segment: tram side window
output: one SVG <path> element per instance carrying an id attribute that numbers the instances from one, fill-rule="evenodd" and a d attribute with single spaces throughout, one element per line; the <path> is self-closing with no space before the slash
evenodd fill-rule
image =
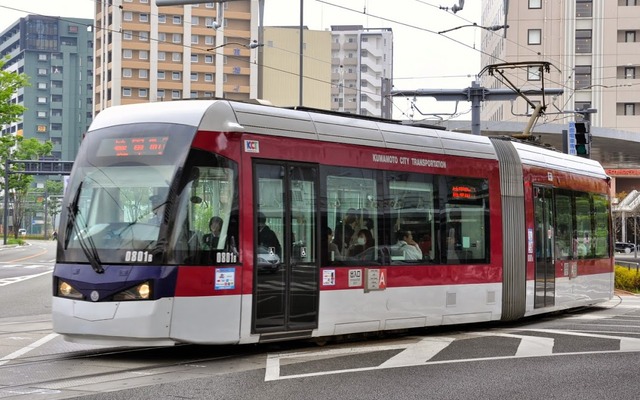
<path id="1" fill-rule="evenodd" d="M 326 185 L 326 197 L 323 201 L 323 222 L 326 217 L 326 225 L 333 233 L 331 244 L 327 243 L 322 245 L 326 250 L 328 264 L 341 265 L 373 265 L 380 262 L 378 208 L 379 207 L 376 171 L 349 168 L 330 167 L 323 169 Z"/>
<path id="2" fill-rule="evenodd" d="M 595 224 L 594 222 L 595 229 L 592 244 L 592 248 L 594 252 L 594 256 L 598 258 L 605 258 L 610 256 L 610 232 L 609 213 L 608 211 L 610 206 L 608 197 L 603 195 L 593 195 L 593 206 L 595 218 Z"/>
<path id="3" fill-rule="evenodd" d="M 574 225 L 572 216 L 574 215 L 573 209 L 572 194 L 570 191 L 558 190 L 555 195 L 556 223 L 556 233 L 555 238 L 556 254 L 559 259 L 570 259 L 576 256 L 577 248 L 577 241 L 573 240 Z"/>
<path id="4" fill-rule="evenodd" d="M 446 195 L 444 209 L 444 227 L 442 235 L 443 239 L 442 244 L 444 250 L 442 255 L 445 259 L 447 264 L 484 263 L 489 262 L 489 240 L 490 236 L 489 217 L 489 201 L 488 182 L 482 179 L 446 177 L 446 189 L 442 195 Z"/>
<path id="5" fill-rule="evenodd" d="M 574 232 L 574 239 L 576 242 L 577 254 L 578 258 L 592 258 L 594 254 L 591 244 L 591 240 L 593 237 L 593 226 L 590 196 L 588 193 L 581 193 L 575 192 L 575 206 L 576 228 Z"/>
<path id="6" fill-rule="evenodd" d="M 438 231 L 438 223 L 435 217 L 436 201 L 437 197 L 432 175 L 422 174 L 394 173 L 388 172 L 386 176 L 385 216 L 387 231 L 387 242 L 382 243 L 388 251 L 391 264 L 396 265 L 423 263 L 430 263 L 437 259 L 437 249 L 434 239 Z"/>

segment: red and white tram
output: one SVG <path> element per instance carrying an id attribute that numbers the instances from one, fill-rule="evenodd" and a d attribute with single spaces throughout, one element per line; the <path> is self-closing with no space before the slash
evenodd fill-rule
<path id="1" fill-rule="evenodd" d="M 195 100 L 119 106 L 100 112 L 86 135 L 73 169 L 60 222 L 57 258 L 53 279 L 53 329 L 72 342 L 141 346 L 181 343 L 230 344 L 319 337 L 484 321 L 507 320 L 599 303 L 612 298 L 614 277 L 608 176 L 597 162 L 517 142 L 399 124 L 395 122 L 219 100 Z"/>

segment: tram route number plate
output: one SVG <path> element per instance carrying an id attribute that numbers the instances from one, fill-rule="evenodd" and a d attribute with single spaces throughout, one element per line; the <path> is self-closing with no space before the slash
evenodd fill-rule
<path id="1" fill-rule="evenodd" d="M 381 290 L 385 290 L 387 285 L 387 270 L 383 268 L 384 269 L 365 269 L 365 277 L 366 281 L 365 292 Z"/>

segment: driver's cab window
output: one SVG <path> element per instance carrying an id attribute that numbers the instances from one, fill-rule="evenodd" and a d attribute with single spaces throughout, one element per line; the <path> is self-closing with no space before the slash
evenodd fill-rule
<path id="1" fill-rule="evenodd" d="M 236 164 L 222 157 L 209 155 L 207 157 L 198 157 L 196 161 L 200 162 L 187 163 L 182 181 L 182 189 L 177 198 L 171 247 L 177 262 L 185 264 L 226 264 L 239 262 L 238 246 L 239 240 L 238 201 Z M 205 158 L 209 164 L 201 162 Z"/>

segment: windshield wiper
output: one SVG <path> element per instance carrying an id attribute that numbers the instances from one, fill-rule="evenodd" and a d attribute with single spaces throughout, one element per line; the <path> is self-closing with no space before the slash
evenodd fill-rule
<path id="1" fill-rule="evenodd" d="M 101 264 L 95 244 L 91 236 L 85 237 L 78 220 L 78 216 L 81 216 L 78 205 L 82 184 L 81 182 L 68 209 L 68 214 L 69 220 L 66 227 L 65 236 L 65 250 L 67 247 L 74 227 L 76 232 L 79 245 L 84 253 L 95 272 L 100 274 L 105 272 Z"/>

